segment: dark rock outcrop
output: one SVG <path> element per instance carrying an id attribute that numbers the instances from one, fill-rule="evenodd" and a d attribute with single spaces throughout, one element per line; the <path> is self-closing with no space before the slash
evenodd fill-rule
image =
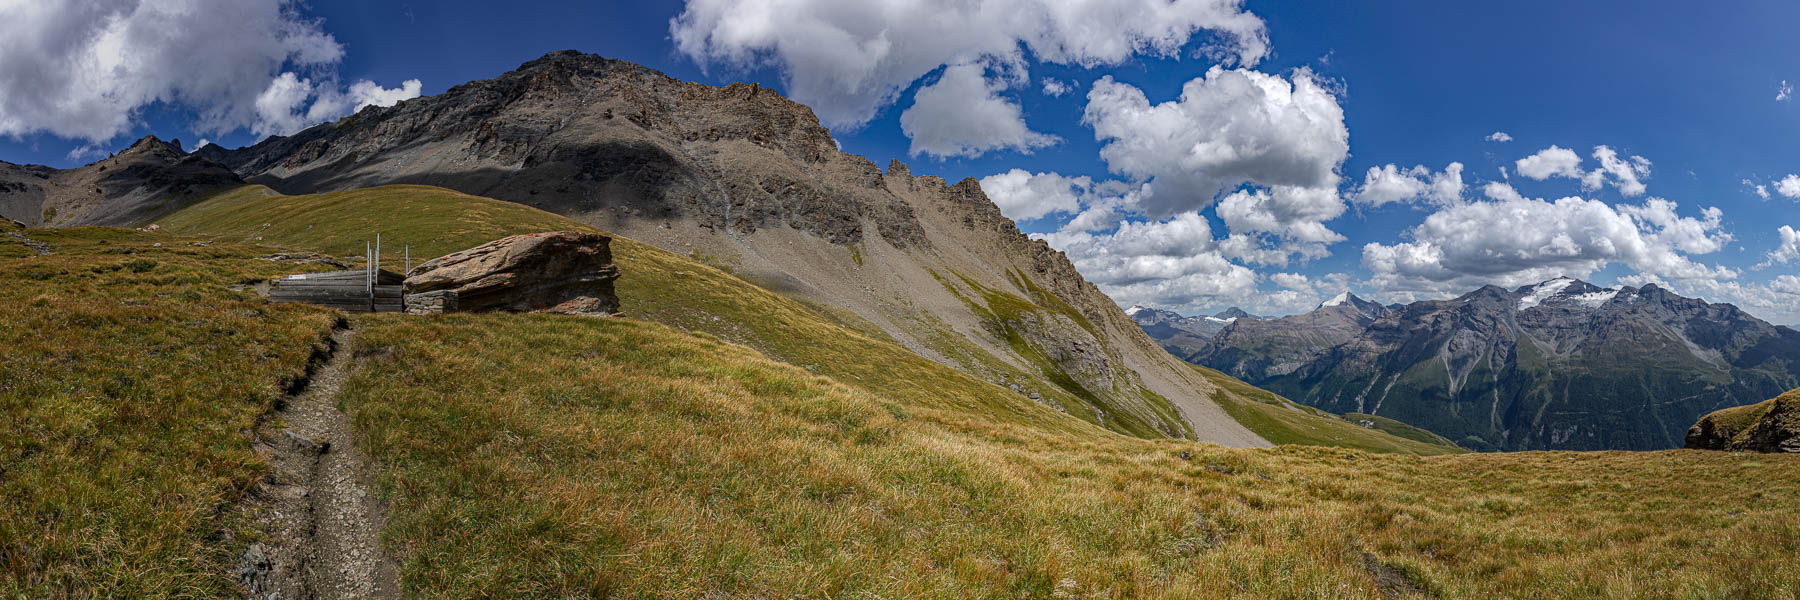
<path id="1" fill-rule="evenodd" d="M 428 261 L 410 271 L 403 287 L 409 296 L 445 291 L 455 292 L 455 310 L 469 312 L 493 311 L 540 312 L 602 316 L 615 314 L 620 306 L 612 284 L 621 274 L 612 261 L 609 236 L 566 231 L 515 235 Z"/>
<path id="2" fill-rule="evenodd" d="M 1743 451 L 1773 453 L 1800 453 L 1800 388 L 1758 404 L 1720 410 L 1701 418 L 1686 434 L 1686 447 L 1690 449 Z"/>

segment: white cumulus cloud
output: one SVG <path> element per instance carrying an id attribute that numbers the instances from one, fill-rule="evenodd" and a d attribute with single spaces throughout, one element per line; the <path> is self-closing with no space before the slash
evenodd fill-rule
<path id="1" fill-rule="evenodd" d="M 1766 185 L 1757 183 L 1750 179 L 1746 178 L 1741 180 L 1741 184 L 1750 190 L 1760 198 L 1767 201 L 1771 196 Z"/>
<path id="2" fill-rule="evenodd" d="M 1044 78 L 1042 81 L 1042 89 L 1044 94 L 1053 97 L 1059 97 L 1073 90 L 1075 86 L 1053 78 Z"/>
<path id="3" fill-rule="evenodd" d="M 1088 176 L 1068 177 L 1055 173 L 1034 173 L 1016 168 L 1009 171 L 984 177 L 979 181 L 983 190 L 1008 218 L 1018 221 L 1027 221 L 1058 213 L 1069 214 L 1081 213 L 1085 207 L 1096 206 L 1110 208 L 1118 203 L 1117 195 L 1124 191 L 1116 182 L 1104 182 L 1098 185 Z M 1115 223 L 1098 223 L 1096 228 L 1109 228 Z"/>
<path id="4" fill-rule="evenodd" d="M 1768 253 L 1766 261 L 1756 266 L 1757 269 L 1763 269 L 1776 264 L 1787 264 L 1791 262 L 1800 262 L 1800 233 L 1790 226 L 1784 225 L 1778 228 L 1779 241 L 1776 248 Z"/>
<path id="5" fill-rule="evenodd" d="M 1359 204 L 1376 207 L 1391 203 L 1427 202 L 1439 205 L 1447 205 L 1460 199 L 1465 186 L 1462 179 L 1463 165 L 1458 162 L 1451 162 L 1443 171 L 1435 173 L 1421 165 L 1404 170 L 1393 164 L 1369 169 L 1360 188 L 1352 195 L 1352 199 Z"/>
<path id="6" fill-rule="evenodd" d="M 101 143 L 132 130 L 143 107 L 160 103 L 194 110 L 196 132 L 214 135 L 247 127 L 260 132 L 291 129 L 294 113 L 303 113 L 314 123 L 343 115 L 342 109 L 369 97 L 381 102 L 419 89 L 415 83 L 393 92 L 363 81 L 342 92 L 329 72 L 343 57 L 343 48 L 317 21 L 300 15 L 300 4 L 291 0 L 44 0 L 0 3 L 0 135 L 22 136 L 41 133 Z M 294 96 L 305 87 L 317 98 L 340 103 L 301 109 L 305 99 Z M 264 119 L 283 104 L 290 110 L 273 121 Z M 315 84 L 297 73 L 323 77 Z"/>
<path id="7" fill-rule="evenodd" d="M 1204 76 L 1186 83 L 1178 100 L 1153 105 L 1140 89 L 1105 77 L 1092 85 L 1084 118 L 1104 145 L 1100 155 L 1111 171 L 1154 185 L 1154 193 L 1145 198 L 1140 208 L 1153 217 L 1164 217 L 1207 206 L 1220 194 L 1247 183 L 1267 187 L 1281 186 L 1308 190 L 1312 199 L 1341 206 L 1338 169 L 1348 154 L 1348 134 L 1337 99 L 1305 69 L 1297 69 L 1290 80 L 1277 75 L 1213 67 Z"/>
<path id="8" fill-rule="evenodd" d="M 1038 236 L 1066 254 L 1083 275 L 1120 303 L 1171 307 L 1177 310 L 1190 310 L 1216 304 L 1244 303 L 1255 296 L 1259 279 L 1255 272 L 1224 257 L 1205 217 L 1190 211 L 1164 220 L 1121 223 L 1114 232 L 1098 234 L 1082 231 L 1066 231 Z"/>
<path id="9" fill-rule="evenodd" d="M 1003 84 L 989 81 L 984 75 L 985 67 L 979 64 L 958 64 L 947 67 L 938 80 L 917 90 L 914 105 L 903 112 L 899 120 L 902 130 L 911 140 L 910 155 L 926 154 L 937 157 L 978 156 L 991 150 L 1011 149 L 1026 153 L 1034 149 L 1055 144 L 1059 138 L 1029 130 L 1017 103 L 998 95 L 1004 88 Z"/>
<path id="10" fill-rule="evenodd" d="M 1791 99 L 1793 91 L 1793 86 L 1786 80 L 1782 80 L 1778 87 L 1778 92 L 1775 101 L 1787 101 Z"/>
<path id="11" fill-rule="evenodd" d="M 1607 183 L 1614 185 L 1624 197 L 1635 197 L 1645 193 L 1646 187 L 1640 179 L 1650 175 L 1651 162 L 1642 156 L 1620 157 L 1617 151 L 1605 145 L 1595 146 L 1592 155 L 1601 165 L 1590 172 L 1582 169 L 1582 159 L 1572 150 L 1554 145 L 1515 162 L 1515 171 L 1521 175 L 1539 181 L 1554 177 L 1569 178 L 1579 180 L 1584 190 L 1590 191 L 1597 190 Z"/>
<path id="12" fill-rule="evenodd" d="M 1739 274 L 1733 269 L 1702 265 L 1689 256 L 1716 252 L 1733 238 L 1721 228 L 1722 212 L 1715 208 L 1702 209 L 1698 218 L 1678 216 L 1676 203 L 1652 197 L 1643 204 L 1612 206 L 1600 201 L 1571 197 L 1550 202 L 1524 198 L 1456 204 L 1433 214 L 1409 232 L 1412 241 L 1390 244 L 1371 243 L 1364 246 L 1363 263 L 1372 273 L 1375 286 L 1389 292 L 1413 291 L 1431 293 L 1469 289 L 1489 282 L 1510 287 L 1562 276 L 1586 277 L 1612 263 L 1621 263 L 1647 275 L 1680 280 L 1733 279 Z"/>
<path id="13" fill-rule="evenodd" d="M 1790 174 L 1774 183 L 1776 192 L 1784 197 L 1796 199 L 1800 199 L 1800 175 Z"/>
<path id="14" fill-rule="evenodd" d="M 1509 142 L 1513 140 L 1512 136 L 1502 131 L 1497 131 L 1485 137 L 1485 139 L 1490 142 L 1500 143 Z"/>
<path id="15" fill-rule="evenodd" d="M 703 66 L 718 64 L 741 67 L 772 65 L 781 70 L 789 95 L 813 108 L 829 127 L 853 129 L 869 122 L 914 82 L 944 66 L 992 62 L 1009 66 L 1008 78 L 1023 75 L 1026 52 L 1039 61 L 1088 67 L 1118 64 L 1136 55 L 1176 57 L 1197 36 L 1222 44 L 1209 53 L 1243 66 L 1254 66 L 1269 54 L 1267 28 L 1260 18 L 1243 10 L 1239 0 L 862 0 L 687 0 L 683 11 L 669 23 L 675 49 Z"/>

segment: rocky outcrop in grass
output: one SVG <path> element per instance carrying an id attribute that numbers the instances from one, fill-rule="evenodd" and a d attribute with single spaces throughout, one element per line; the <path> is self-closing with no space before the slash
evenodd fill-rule
<path id="1" fill-rule="evenodd" d="M 613 286 L 621 271 L 613 264 L 609 236 L 592 233 L 565 231 L 515 235 L 431 260 L 410 271 L 404 285 L 409 296 L 445 291 L 454 292 L 457 311 L 543 312 L 607 316 L 617 312 L 620 305 Z"/>
<path id="2" fill-rule="evenodd" d="M 1800 453 L 1800 388 L 1758 404 L 1720 410 L 1703 417 L 1686 434 L 1686 447 L 1692 449 L 1795 453 Z"/>

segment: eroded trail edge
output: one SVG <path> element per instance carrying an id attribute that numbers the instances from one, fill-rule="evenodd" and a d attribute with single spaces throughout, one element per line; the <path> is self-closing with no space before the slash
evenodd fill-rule
<path id="1" fill-rule="evenodd" d="M 266 538 L 250 547 L 240 562 L 238 575 L 252 599 L 326 600 L 400 597 L 396 568 L 379 545 L 379 534 L 387 511 L 371 489 L 374 467 L 356 447 L 348 417 L 337 407 L 337 398 L 354 367 L 354 329 L 346 326 L 333 331 L 326 360 L 257 432 L 256 450 L 273 467 L 270 476 L 253 491 L 249 509 L 256 513 Z"/>

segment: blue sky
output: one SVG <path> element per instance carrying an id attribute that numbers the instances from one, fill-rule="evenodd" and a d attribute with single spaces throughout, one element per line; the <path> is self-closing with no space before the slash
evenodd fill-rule
<path id="1" fill-rule="evenodd" d="M 1202 0 L 899 2 L 840 3 L 821 0 L 512 3 L 231 0 L 50 2 L 0 10 L 0 82 L 0 160 L 71 167 L 149 134 L 235 146 L 378 104 L 498 74 L 551 50 L 569 48 L 640 62 L 680 78 L 716 84 L 754 80 L 814 105 L 846 151 L 952 179 L 975 176 L 1029 233 L 1046 237 L 1116 299 L 1194 313 L 1238 305 L 1266 314 L 1303 311 L 1344 289 L 1383 301 L 1453 296 L 1485 283 L 1515 286 L 1567 273 L 1602 285 L 1660 283 L 1687 295 L 1734 303 L 1777 323 L 1800 323 L 1800 178 L 1780 183 L 1799 169 L 1800 109 L 1782 93 L 1784 82 L 1800 82 L 1800 46 L 1786 26 L 1800 20 L 1800 4 L 1750 1 L 1708 11 L 1686 2 L 1314 3 Z M 130 40 L 123 58 L 95 39 Z M 1393 176 L 1370 181 L 1369 170 L 1391 166 Z M 1460 187 L 1444 171 L 1459 162 Z"/>

